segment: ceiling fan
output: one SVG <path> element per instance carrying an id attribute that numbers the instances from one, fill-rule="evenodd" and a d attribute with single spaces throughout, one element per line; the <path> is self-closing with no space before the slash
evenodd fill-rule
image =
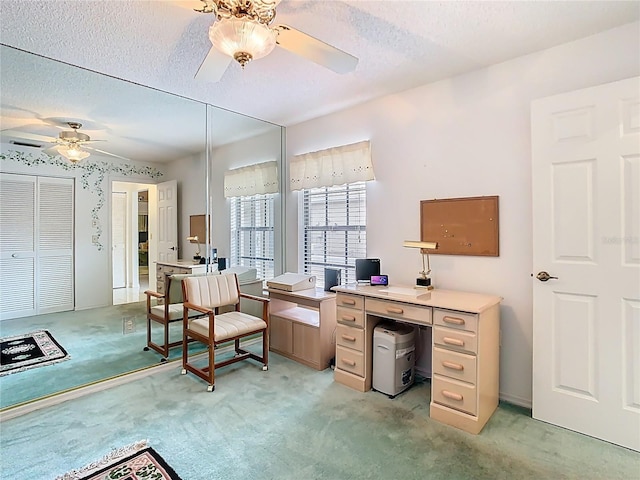
<path id="1" fill-rule="evenodd" d="M 339 49 L 286 25 L 272 25 L 276 15 L 276 8 L 281 0 L 201 0 L 205 6 L 194 11 L 213 14 L 216 18 L 209 30 L 209 37 L 212 43 L 212 47 L 195 76 L 210 81 L 219 81 L 233 58 L 244 68 L 249 61 L 264 57 L 273 51 L 276 45 L 297 54 L 322 66 L 341 74 L 348 73 L 355 69 L 358 62 L 357 58 Z"/>
<path id="2" fill-rule="evenodd" d="M 82 123 L 70 121 L 65 122 L 72 130 L 63 130 L 56 138 L 10 130 L 6 130 L 2 132 L 2 136 L 7 136 L 44 143 L 54 143 L 55 145 L 44 150 L 44 152 L 53 155 L 62 155 L 74 164 L 90 156 L 89 150 L 128 161 L 130 159 L 95 148 L 87 146 L 88 143 L 101 142 L 105 140 L 92 140 L 89 135 L 79 131 L 82 126 Z M 28 145 L 31 146 L 40 146 L 38 145 Z"/>

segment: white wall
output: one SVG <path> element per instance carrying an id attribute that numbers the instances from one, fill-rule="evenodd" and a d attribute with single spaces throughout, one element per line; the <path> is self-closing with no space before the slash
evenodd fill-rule
<path id="1" fill-rule="evenodd" d="M 196 254 L 197 244 L 191 243 L 186 238 L 190 236 L 190 215 L 206 215 L 206 161 L 204 153 L 175 160 L 168 165 L 168 178 L 178 180 L 178 231 L 179 259 L 191 259 Z M 205 239 L 200 239 L 201 245 L 201 256 L 207 256 L 204 247 Z"/>
<path id="2" fill-rule="evenodd" d="M 122 180 L 155 183 L 156 179 L 139 174 L 132 173 L 132 169 L 150 167 L 162 173 L 163 169 L 157 165 L 132 162 L 127 163 L 93 154 L 83 162 L 84 167 L 72 168 L 67 161 L 57 163 L 37 149 L 6 144 L 0 144 L 1 153 L 6 155 L 10 152 L 23 152 L 27 161 L 1 160 L 0 165 L 0 172 L 70 178 L 75 178 L 75 309 L 79 310 L 112 305 L 111 226 L 111 180 Z M 97 165 L 101 163 L 111 167 L 102 177 L 99 169 L 92 169 L 90 164 Z M 82 180 L 83 173 L 87 175 L 85 185 Z M 93 242 L 95 235 L 98 242 Z"/>
<path id="3" fill-rule="evenodd" d="M 532 272 L 542 266 L 532 266 L 532 248 L 530 120 L 530 103 L 533 99 L 640 75 L 640 24 L 634 23 L 607 32 L 514 60 L 387 97 L 337 113 L 287 128 L 287 156 L 367 139 L 371 140 L 376 180 L 367 185 L 367 255 L 381 258 L 382 270 L 389 275 L 392 283 L 412 284 L 422 264 L 417 250 L 402 248 L 403 239 L 419 239 L 419 203 L 427 199 L 491 195 L 500 195 L 500 257 L 431 256 L 432 275 L 436 287 L 501 295 L 504 299 L 501 309 L 502 338 L 500 388 L 502 399 L 531 407 L 532 359 Z M 297 269 L 297 193 L 288 193 L 286 270 Z"/>
<path id="4" fill-rule="evenodd" d="M 212 220 L 212 246 L 218 248 L 218 256 L 228 258 L 230 254 L 230 236 L 229 227 L 230 223 L 228 202 L 224 195 L 224 172 L 228 170 L 270 161 L 277 161 L 280 165 L 282 158 L 281 127 L 275 127 L 267 133 L 219 147 L 213 151 L 211 161 L 211 183 L 210 189 Z M 276 215 L 274 231 L 281 232 L 280 218 Z M 281 259 L 275 257 L 275 265 L 279 265 Z M 280 207 L 277 200 L 275 207 L 277 213 Z M 280 243 L 276 234 L 276 246 Z"/>

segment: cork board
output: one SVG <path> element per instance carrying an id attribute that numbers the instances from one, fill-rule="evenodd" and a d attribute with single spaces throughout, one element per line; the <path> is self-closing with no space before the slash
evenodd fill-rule
<path id="1" fill-rule="evenodd" d="M 466 255 L 479 256 L 499 256 L 499 196 L 494 196 L 425 200 L 421 201 L 420 210 L 421 220 L 421 241 L 438 242 L 438 248 L 429 252 L 431 254 Z"/>
<path id="2" fill-rule="evenodd" d="M 206 215 L 190 215 L 190 236 L 198 236 L 199 242 L 201 244 L 206 244 Z M 195 243 L 193 240 L 191 243 Z"/>

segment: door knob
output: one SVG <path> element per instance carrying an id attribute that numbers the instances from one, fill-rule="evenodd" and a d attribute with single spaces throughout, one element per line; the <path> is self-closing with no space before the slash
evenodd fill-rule
<path id="1" fill-rule="evenodd" d="M 541 281 L 545 282 L 551 279 L 558 279 L 558 277 L 552 276 L 550 276 L 548 272 L 544 271 L 540 271 L 536 276 L 537 279 Z"/>
<path id="2" fill-rule="evenodd" d="M 175 250 L 176 250 L 175 246 L 171 247 L 168 249 Z"/>

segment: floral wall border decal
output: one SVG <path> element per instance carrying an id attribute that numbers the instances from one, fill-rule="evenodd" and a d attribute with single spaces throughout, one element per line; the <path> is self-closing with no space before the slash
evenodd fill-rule
<path id="1" fill-rule="evenodd" d="M 99 161 L 72 163 L 57 156 L 49 155 L 43 152 L 38 155 L 17 151 L 10 150 L 5 153 L 0 153 L 0 161 L 13 161 L 29 167 L 35 167 L 44 165 L 57 167 L 69 172 L 79 172 L 82 188 L 97 195 L 97 201 L 91 212 L 91 224 L 94 231 L 92 235 L 92 243 L 101 252 L 105 247 L 100 241 L 103 231 L 99 219 L 99 212 L 104 207 L 106 200 L 103 184 L 106 174 L 118 174 L 126 177 L 135 175 L 148 177 L 152 179 L 157 179 L 163 176 L 162 172 L 153 167 L 147 166 L 136 166 Z"/>

